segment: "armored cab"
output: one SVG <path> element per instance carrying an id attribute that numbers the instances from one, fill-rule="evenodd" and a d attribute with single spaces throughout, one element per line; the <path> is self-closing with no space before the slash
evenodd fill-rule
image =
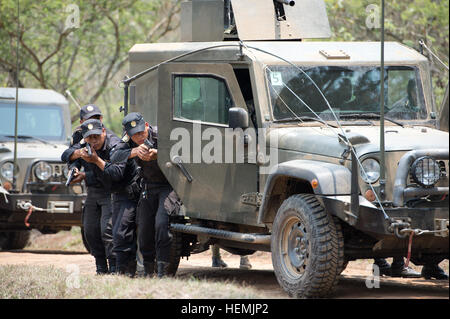
<path id="1" fill-rule="evenodd" d="M 129 52 L 130 76 L 125 82 L 126 104 L 130 110 L 141 112 L 150 123 L 159 127 L 158 164 L 184 204 L 179 216 L 172 216 L 171 229 L 177 244 L 175 251 L 178 257 L 200 252 L 215 244 L 235 254 L 248 255 L 258 250 L 271 251 L 274 270 L 280 285 L 291 295 L 299 297 L 321 297 L 331 294 L 347 261 L 363 258 L 411 256 L 411 260 L 418 265 L 435 264 L 448 257 L 448 173 L 448 133 L 437 129 L 438 121 L 431 88 L 429 64 L 425 57 L 411 48 L 395 42 L 385 43 L 383 80 L 380 67 L 381 55 L 380 42 L 339 42 L 306 40 L 329 37 L 330 33 L 324 1 L 194 1 L 182 4 L 182 43 L 135 44 Z M 384 127 L 380 107 L 380 92 L 383 84 L 385 92 Z M 385 138 L 384 148 L 380 142 L 381 133 Z"/>

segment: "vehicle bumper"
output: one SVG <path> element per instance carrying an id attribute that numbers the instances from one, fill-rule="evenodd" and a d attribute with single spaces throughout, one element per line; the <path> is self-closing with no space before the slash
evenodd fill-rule
<path id="1" fill-rule="evenodd" d="M 392 223 L 396 221 L 400 221 L 408 223 L 410 229 L 416 229 L 428 231 L 441 231 L 434 233 L 427 233 L 413 236 L 412 243 L 412 255 L 441 255 L 448 259 L 449 251 L 449 234 L 448 230 L 449 212 L 449 207 L 405 208 L 384 208 L 384 212 L 380 209 L 372 205 L 365 205 L 364 199 L 360 197 L 362 205 L 359 208 L 358 215 L 356 216 L 350 212 L 350 205 L 347 198 L 337 196 L 335 197 L 322 197 L 323 203 L 327 210 L 351 226 L 351 227 L 360 231 L 374 239 L 374 245 L 369 252 L 362 247 L 355 246 L 350 249 L 346 249 L 345 253 L 358 258 L 366 258 L 401 255 L 405 256 L 408 250 L 409 237 L 407 233 L 404 238 L 399 238 L 395 233 L 392 227 Z"/>
<path id="2" fill-rule="evenodd" d="M 62 229 L 73 226 L 80 226 L 82 210 L 86 195 L 62 194 L 10 194 L 6 196 L 7 202 L 3 196 L 0 197 L 0 229 L 5 229 L 9 230 L 37 228 L 40 229 Z M 28 218 L 29 228 L 25 224 L 25 219 L 30 211 L 23 209 L 25 203 L 31 203 L 35 208 Z M 39 210 L 44 208 L 44 212 Z"/>

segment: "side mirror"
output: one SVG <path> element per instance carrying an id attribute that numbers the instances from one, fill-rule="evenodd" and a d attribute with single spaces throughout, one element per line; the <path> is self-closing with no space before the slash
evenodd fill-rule
<path id="1" fill-rule="evenodd" d="M 244 129 L 248 128 L 248 115 L 247 111 L 242 108 L 237 107 L 233 107 L 229 109 L 229 127 L 233 129 L 240 128 Z"/>

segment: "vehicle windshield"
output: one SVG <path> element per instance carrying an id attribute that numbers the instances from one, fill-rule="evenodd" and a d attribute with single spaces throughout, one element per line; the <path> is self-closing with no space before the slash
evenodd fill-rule
<path id="1" fill-rule="evenodd" d="M 29 136 L 40 139 L 52 141 L 60 140 L 64 140 L 64 128 L 63 117 L 61 107 L 57 106 L 18 104 L 18 136 Z M 0 102 L 0 140 L 6 140 L 11 139 L 6 136 L 14 136 L 15 124 L 15 104 Z"/>
<path id="2" fill-rule="evenodd" d="M 381 71 L 380 67 L 357 66 L 353 67 L 325 66 L 302 68 L 306 75 L 294 66 L 268 66 L 267 73 L 270 89 L 273 114 L 276 120 L 288 120 L 304 116 L 317 117 L 316 113 L 324 120 L 336 120 L 323 98 L 311 80 L 318 86 L 336 114 L 338 118 L 346 114 L 359 115 L 363 118 L 365 113 L 380 114 L 380 81 Z M 385 68 L 384 84 L 385 94 L 385 117 L 396 120 L 403 120 L 426 119 L 427 115 L 418 69 L 414 67 L 398 66 L 390 66 Z"/>

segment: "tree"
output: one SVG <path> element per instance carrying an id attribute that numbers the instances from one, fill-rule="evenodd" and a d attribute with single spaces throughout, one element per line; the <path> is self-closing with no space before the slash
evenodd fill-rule
<path id="1" fill-rule="evenodd" d="M 79 0 L 73 5 L 61 0 L 46 0 L 40 1 L 20 0 L 20 15 L 18 19 L 17 14 L 17 0 L 1 0 L 0 5 L 0 72 L 0 82 L 2 86 L 15 86 L 17 73 L 16 66 L 16 42 L 19 38 L 20 48 L 19 58 L 20 86 L 52 89 L 63 94 L 68 89 L 79 99 L 81 104 L 96 103 L 108 87 L 117 85 L 113 80 L 120 76 L 126 65 L 129 49 L 136 42 L 153 42 L 164 36 L 178 26 L 175 17 L 179 10 L 180 0 L 173 1 L 151 0 L 142 1 L 132 0 L 109 1 L 105 0 Z M 19 33 L 17 29 L 18 21 L 20 22 Z"/>
<path id="2" fill-rule="evenodd" d="M 431 47 L 438 56 L 448 64 L 449 50 L 449 0 L 411 0 L 407 1 L 395 0 L 385 1 L 385 17 L 386 41 L 397 41 L 420 51 L 419 39 L 423 39 L 427 46 Z M 371 28 L 371 15 L 376 14 L 376 8 L 381 9 L 381 2 L 369 0 L 325 0 L 331 27 L 333 32 L 333 40 L 358 41 L 380 41 L 380 28 Z M 448 80 L 448 71 L 441 66 L 439 62 L 425 51 L 430 60 L 433 80 L 434 91 L 438 107 L 440 105 Z"/>

